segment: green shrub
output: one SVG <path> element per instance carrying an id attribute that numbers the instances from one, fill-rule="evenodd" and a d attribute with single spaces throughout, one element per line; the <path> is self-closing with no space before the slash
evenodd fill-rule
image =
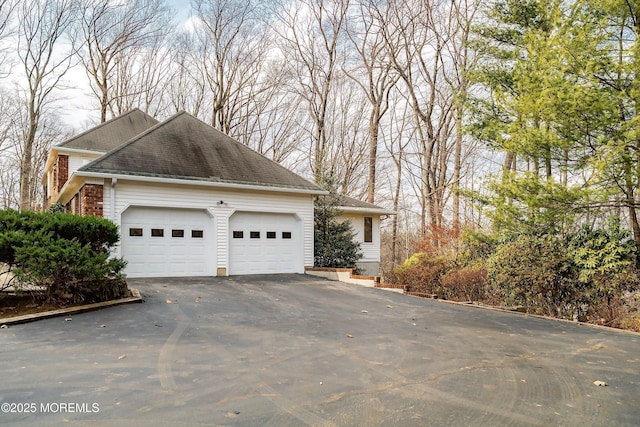
<path id="1" fill-rule="evenodd" d="M 460 261 L 464 264 L 469 264 L 482 261 L 486 261 L 495 251 L 499 245 L 499 242 L 495 235 L 486 234 L 480 231 L 470 230 L 465 230 L 461 236 Z"/>
<path id="2" fill-rule="evenodd" d="M 95 251 L 107 251 L 117 243 L 119 239 L 118 227 L 107 219 L 90 216 L 81 216 L 55 212 L 51 213 L 17 212 L 13 210 L 0 210 L 0 235 L 9 234 L 7 238 L 0 241 L 0 261 L 9 264 L 14 264 L 15 247 L 21 243 L 15 240 L 16 236 L 10 236 L 11 232 L 22 232 L 28 234 L 38 232 L 51 233 L 53 236 L 68 240 L 76 240 L 83 245 L 90 245 Z"/>
<path id="3" fill-rule="evenodd" d="M 456 301 L 483 301 L 487 299 L 486 287 L 487 281 L 487 272 L 485 267 L 480 264 L 476 264 L 455 268 L 449 271 L 441 277 L 440 282 L 444 293 L 443 298 Z"/>
<path id="4" fill-rule="evenodd" d="M 54 203 L 56 204 L 52 204 L 49 208 L 49 212 L 61 212 L 59 213 L 65 212 L 65 206 L 61 203 Z"/>
<path id="5" fill-rule="evenodd" d="M 596 229 L 584 225 L 578 232 L 568 237 L 567 252 L 579 270 L 578 281 L 577 285 L 580 290 L 579 302 L 581 310 L 579 314 L 587 320 L 600 323 L 613 324 L 619 323 L 620 311 L 625 307 L 621 302 L 625 293 L 636 291 L 640 286 L 640 280 L 636 265 L 636 258 L 637 248 L 630 232 L 621 228 L 619 218 L 612 217 L 605 227 Z"/>
<path id="6" fill-rule="evenodd" d="M 569 237 L 568 248 L 569 255 L 580 270 L 579 281 L 586 284 L 592 283 L 602 293 L 615 292 L 614 288 L 605 285 L 602 281 L 609 282 L 614 276 L 627 272 L 630 267 L 635 266 L 637 248 L 630 232 L 620 228 L 619 218 L 612 218 L 605 228 L 595 229 L 585 225 L 576 233 Z"/>
<path id="7" fill-rule="evenodd" d="M 416 253 L 390 274 L 391 282 L 408 286 L 408 291 L 434 294 L 443 299 L 480 301 L 491 305 L 524 306 L 528 312 L 636 330 L 640 330 L 640 272 L 637 266 L 637 249 L 630 232 L 620 227 L 618 219 L 612 219 L 604 228 L 583 227 L 575 233 L 564 238 L 551 234 L 527 234 L 512 232 L 507 236 L 492 235 L 474 231 L 465 231 L 460 238 L 460 251 L 455 261 L 452 256 L 436 251 Z"/>
<path id="8" fill-rule="evenodd" d="M 16 248 L 21 247 L 26 237 L 25 231 L 20 230 L 16 231 L 14 230 L 6 231 L 2 230 L 0 233 L 0 263 L 4 263 L 10 267 L 15 264 L 15 256 Z"/>
<path id="9" fill-rule="evenodd" d="M 564 249 L 562 241 L 554 236 L 537 236 L 521 235 L 516 240 L 500 245 L 487 262 L 489 282 L 493 294 L 502 295 L 503 301 L 506 305 L 517 305 L 524 306 L 530 312 L 564 318 L 574 318 L 578 296 L 578 290 L 576 286 L 577 273 L 574 265 Z"/>
<path id="10" fill-rule="evenodd" d="M 19 267 L 14 269 L 14 273 L 22 282 L 28 282 L 45 289 L 44 296 L 48 301 L 59 300 L 77 302 L 96 302 L 123 296 L 126 290 L 121 272 L 124 267 L 124 262 L 119 259 L 110 259 L 107 252 L 93 250 L 90 245 L 83 245 L 76 240 L 68 240 L 54 237 L 43 232 L 38 232 L 29 235 L 24 241 L 22 246 L 16 250 L 16 262 Z"/>
<path id="11" fill-rule="evenodd" d="M 0 261 L 12 267 L 13 273 L 20 282 L 34 285 L 41 290 L 41 296 L 49 301 L 80 302 L 96 302 L 123 296 L 126 291 L 126 286 L 122 272 L 126 264 L 122 259 L 110 258 L 110 250 L 119 239 L 117 226 L 106 219 L 88 216 L 84 217 L 61 213 L 37 213 L 6 210 L 0 212 Z"/>
<path id="12" fill-rule="evenodd" d="M 435 294 L 442 299 L 445 295 L 445 291 L 440 282 L 440 278 L 455 266 L 454 260 L 444 256 L 434 256 L 424 253 L 416 253 L 394 271 L 395 279 L 396 283 L 408 286 L 409 292 L 419 292 Z"/>
<path id="13" fill-rule="evenodd" d="M 346 268 L 353 268 L 363 255 L 361 251 L 360 244 L 357 240 L 350 221 L 340 221 L 339 198 L 335 193 L 332 185 L 327 184 L 331 194 L 317 197 L 314 204 L 314 266 L 319 267 Z"/>
<path id="14" fill-rule="evenodd" d="M 350 221 L 340 222 L 333 220 L 315 229 L 314 250 L 314 265 L 318 267 L 349 268 L 355 267 L 357 261 L 362 258 L 362 254 L 360 250 L 360 244 L 355 241 L 355 236 L 352 230 Z"/>

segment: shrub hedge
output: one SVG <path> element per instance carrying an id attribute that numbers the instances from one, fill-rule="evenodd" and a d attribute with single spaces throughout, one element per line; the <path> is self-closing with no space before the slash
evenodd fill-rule
<path id="1" fill-rule="evenodd" d="M 489 235 L 478 232 L 464 232 L 454 244 L 459 250 L 454 253 L 450 247 L 436 247 L 428 253 L 415 253 L 388 277 L 395 283 L 407 286 L 409 291 L 430 293 L 449 300 L 471 300 L 493 305 L 522 306 L 528 312 L 569 319 L 578 319 L 594 323 L 640 330 L 640 273 L 637 266 L 637 249 L 629 231 L 621 228 L 618 220 L 614 219 L 598 228 L 584 226 L 571 235 L 513 233 L 506 237 L 498 234 Z"/>

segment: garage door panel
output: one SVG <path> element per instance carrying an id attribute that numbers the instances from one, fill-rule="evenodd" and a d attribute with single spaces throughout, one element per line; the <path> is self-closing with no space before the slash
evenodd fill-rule
<path id="1" fill-rule="evenodd" d="M 230 274 L 256 274 L 293 273 L 299 271 L 299 255 L 301 254 L 300 225 L 293 214 L 279 214 L 247 212 L 240 212 L 233 215 L 230 220 L 230 229 L 229 233 L 230 245 Z M 290 233 L 292 238 L 288 239 L 283 239 L 283 233 Z M 259 238 L 251 238 L 252 231 L 255 237 L 259 232 Z M 242 234 L 242 238 L 234 237 Z"/>
<path id="2" fill-rule="evenodd" d="M 209 275 L 213 274 L 215 261 L 215 249 L 211 231 L 212 218 L 203 210 L 132 207 L 122 214 L 122 255 L 128 262 L 126 273 L 131 277 L 167 277 Z M 142 236 L 130 236 L 129 228 L 142 229 Z M 163 237 L 153 237 L 151 231 L 155 229 Z M 198 237 L 192 237 L 192 230 L 198 230 Z M 172 235 L 176 229 L 176 238 Z"/>

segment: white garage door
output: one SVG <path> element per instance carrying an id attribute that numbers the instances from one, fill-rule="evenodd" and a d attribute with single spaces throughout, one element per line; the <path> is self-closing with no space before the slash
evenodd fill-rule
<path id="1" fill-rule="evenodd" d="M 247 274 L 268 274 L 301 272 L 300 266 L 302 253 L 299 221 L 291 214 L 252 213 L 244 212 L 237 212 L 230 218 L 230 274 L 234 275 Z"/>
<path id="2" fill-rule="evenodd" d="M 213 243 L 212 219 L 204 210 L 131 207 L 122 214 L 122 255 L 128 262 L 125 272 L 130 277 L 169 277 L 214 275 L 215 268 L 215 247 Z"/>

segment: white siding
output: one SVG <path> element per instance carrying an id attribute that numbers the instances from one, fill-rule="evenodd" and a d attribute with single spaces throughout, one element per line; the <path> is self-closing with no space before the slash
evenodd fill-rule
<path id="1" fill-rule="evenodd" d="M 92 155 L 86 154 L 88 155 L 69 154 L 68 165 L 69 171 L 69 178 L 72 173 L 78 170 L 82 166 L 103 155 L 98 153 L 99 154 Z"/>
<path id="2" fill-rule="evenodd" d="M 338 217 L 338 221 L 351 220 L 352 228 L 356 234 L 356 240 L 360 242 L 363 255 L 362 262 L 380 262 L 380 216 L 372 214 L 359 214 L 347 213 Z M 372 242 L 364 243 L 364 216 L 372 217 Z"/>
<path id="3" fill-rule="evenodd" d="M 229 218 L 235 211 L 254 212 L 289 213 L 297 215 L 302 222 L 303 236 L 303 265 L 299 272 L 304 273 L 303 266 L 313 266 L 313 196 L 306 194 L 289 194 L 281 193 L 231 190 L 206 187 L 186 186 L 136 182 L 119 179 L 115 187 L 115 201 L 116 223 L 120 226 L 122 213 L 130 206 L 140 206 L 206 209 L 213 215 L 216 227 L 217 257 L 217 267 L 229 268 Z M 105 187 L 105 217 L 111 218 L 109 197 L 110 189 L 107 180 Z"/>
<path id="4" fill-rule="evenodd" d="M 219 209 L 220 213 L 216 212 L 216 241 L 218 242 L 217 253 L 217 265 L 222 267 L 229 266 L 229 244 L 228 233 L 229 227 L 228 227 L 230 212 Z"/>

